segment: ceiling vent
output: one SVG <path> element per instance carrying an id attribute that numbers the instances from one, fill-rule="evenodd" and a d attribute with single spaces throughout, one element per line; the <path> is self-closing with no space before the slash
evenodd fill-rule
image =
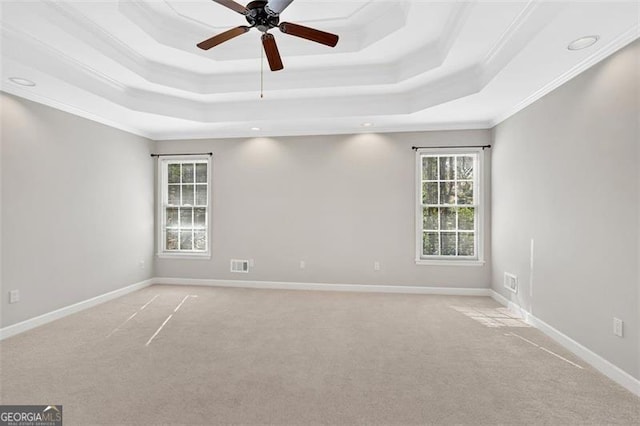
<path id="1" fill-rule="evenodd" d="M 230 270 L 231 272 L 242 273 L 247 273 L 249 272 L 248 267 L 249 269 L 249 261 L 245 260 L 231 259 L 230 264 Z"/>

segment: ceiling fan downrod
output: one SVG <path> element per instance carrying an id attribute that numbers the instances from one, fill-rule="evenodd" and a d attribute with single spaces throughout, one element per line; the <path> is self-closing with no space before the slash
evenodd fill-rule
<path id="1" fill-rule="evenodd" d="M 213 0 L 213 1 L 245 16 L 249 26 L 239 26 L 223 32 L 201 42 L 196 46 L 204 50 L 208 50 L 218 45 L 228 41 L 247 32 L 252 28 L 256 28 L 263 33 L 261 37 L 263 48 L 272 71 L 278 71 L 284 68 L 274 36 L 267 31 L 277 27 L 282 33 L 312 41 L 332 47 L 336 46 L 339 36 L 312 28 L 288 22 L 280 22 L 280 13 L 291 4 L 293 0 L 253 0 L 246 7 L 232 0 Z"/>

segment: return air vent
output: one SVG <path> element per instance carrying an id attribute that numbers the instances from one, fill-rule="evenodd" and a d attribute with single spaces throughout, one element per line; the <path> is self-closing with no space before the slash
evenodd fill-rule
<path id="1" fill-rule="evenodd" d="M 518 285 L 518 280 L 516 275 L 509 273 L 505 272 L 504 275 L 504 287 L 515 293 L 517 293 Z"/>
<path id="2" fill-rule="evenodd" d="M 230 270 L 231 272 L 242 273 L 248 273 L 249 264 L 249 260 L 245 260 L 231 259 L 230 264 Z"/>

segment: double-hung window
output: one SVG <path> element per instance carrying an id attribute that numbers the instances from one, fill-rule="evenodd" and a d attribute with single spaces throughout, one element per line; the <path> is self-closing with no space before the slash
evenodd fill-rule
<path id="1" fill-rule="evenodd" d="M 211 164 L 210 157 L 177 157 L 167 158 L 163 157 L 159 162 L 160 209 L 159 216 L 159 256 L 210 256 L 210 182 Z"/>
<path id="2" fill-rule="evenodd" d="M 482 150 L 473 148 L 457 149 L 417 149 L 417 209 L 416 262 L 420 264 L 481 264 L 483 260 L 482 248 L 483 244 L 482 227 L 483 208 L 482 191 Z"/>

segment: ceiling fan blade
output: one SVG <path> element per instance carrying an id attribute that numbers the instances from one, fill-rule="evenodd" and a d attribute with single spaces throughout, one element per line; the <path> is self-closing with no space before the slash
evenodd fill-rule
<path id="1" fill-rule="evenodd" d="M 284 10 L 288 7 L 293 0 L 269 0 L 265 8 L 269 14 L 274 15 L 278 15 Z"/>
<path id="2" fill-rule="evenodd" d="M 248 14 L 248 9 L 240 4 L 232 0 L 212 0 L 215 2 L 226 7 L 244 15 Z"/>
<path id="3" fill-rule="evenodd" d="M 283 22 L 278 26 L 283 33 L 306 39 L 332 47 L 335 47 L 339 38 L 337 35 L 300 25 L 288 22 Z"/>
<path id="4" fill-rule="evenodd" d="M 214 36 L 197 44 L 200 49 L 207 50 L 229 40 L 245 33 L 249 31 L 251 27 L 245 26 L 239 26 Z"/>
<path id="5" fill-rule="evenodd" d="M 265 32 L 262 36 L 263 47 L 271 69 L 273 71 L 283 70 L 283 65 L 277 46 L 275 39 L 273 35 Z"/>

